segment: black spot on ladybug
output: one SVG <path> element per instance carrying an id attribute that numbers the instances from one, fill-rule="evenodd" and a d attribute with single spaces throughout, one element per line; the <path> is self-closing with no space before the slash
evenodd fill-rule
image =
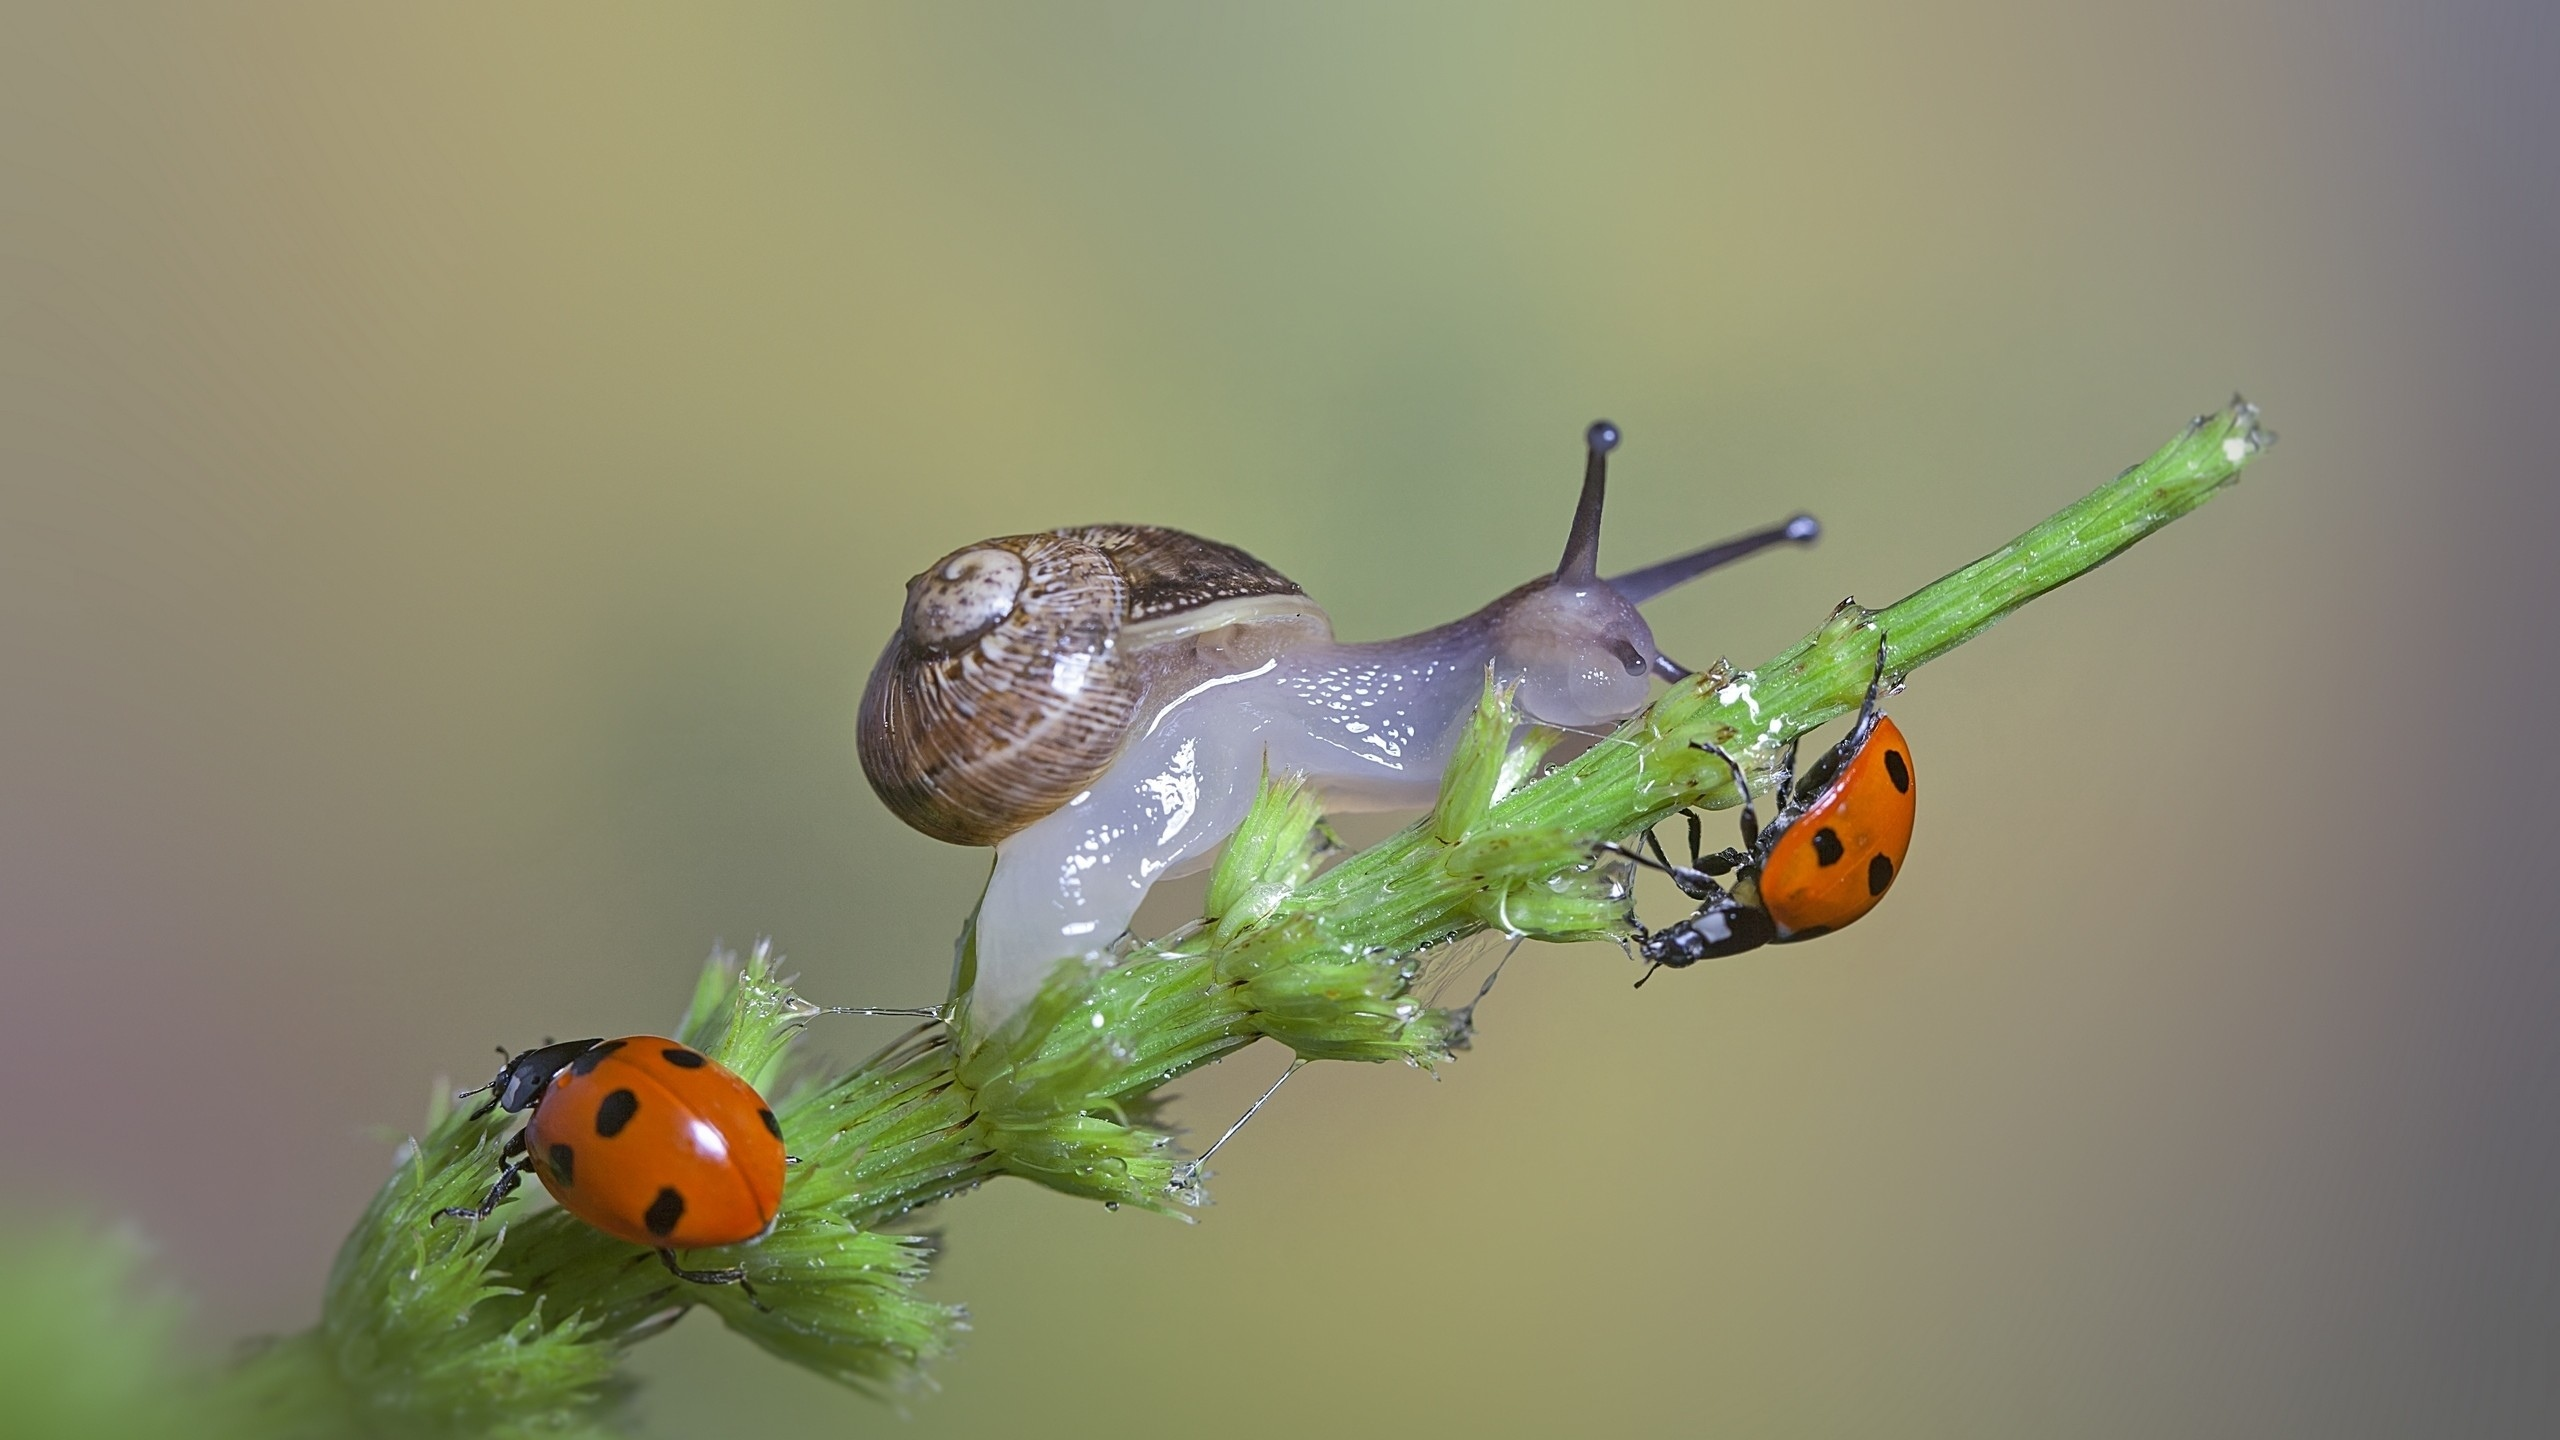
<path id="1" fill-rule="evenodd" d="M 1889 749 L 1884 753 L 1883 765 L 1892 783 L 1898 792 L 1909 793 L 1911 786 L 1911 778 L 1906 760 L 1899 751 Z"/>
<path id="2" fill-rule="evenodd" d="M 635 1115 L 639 1105 L 636 1095 L 627 1087 L 609 1093 L 598 1106 L 594 1126 L 599 1135 L 608 1138 L 618 1135 Z"/>
<path id="3" fill-rule="evenodd" d="M 607 1057 L 624 1046 L 626 1041 L 617 1039 L 600 1044 L 589 1050 L 571 1064 L 571 1074 L 582 1076 L 589 1074 Z"/>
<path id="4" fill-rule="evenodd" d="M 1827 867 L 1840 862 L 1845 852 L 1844 847 L 1835 830 L 1830 827 L 1822 827 L 1812 837 L 1811 842 L 1820 865 Z"/>
<path id="5" fill-rule="evenodd" d="M 759 1108 L 759 1116 L 764 1126 L 773 1137 L 779 1139 L 782 1133 L 775 1115 L 769 1108 Z"/>
<path id="6" fill-rule="evenodd" d="M 644 1214 L 644 1224 L 650 1233 L 663 1238 L 669 1235 L 680 1221 L 685 1210 L 685 1202 L 679 1191 L 672 1187 L 662 1187 Z"/>
<path id="7" fill-rule="evenodd" d="M 574 1185 L 574 1152 L 571 1146 L 563 1143 L 554 1143 L 548 1147 L 546 1158 L 548 1171 L 551 1177 L 564 1185 Z"/>
<path id="8" fill-rule="evenodd" d="M 668 1064 L 687 1069 L 700 1069 L 707 1063 L 704 1056 L 683 1047 L 670 1047 L 662 1050 L 662 1057 Z"/>
<path id="9" fill-rule="evenodd" d="M 1868 883 L 1871 896 L 1880 896 L 1892 882 L 1894 875 L 1893 864 L 1884 854 L 1878 854 L 1872 858 L 1868 870 Z"/>

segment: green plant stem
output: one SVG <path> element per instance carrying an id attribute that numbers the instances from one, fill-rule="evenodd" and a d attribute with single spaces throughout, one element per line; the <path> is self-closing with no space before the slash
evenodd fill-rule
<path id="1" fill-rule="evenodd" d="M 1856 706 L 1874 670 L 1880 636 L 1893 682 L 2207 501 L 2269 442 L 2250 406 L 2237 402 L 1992 554 L 1877 612 L 1846 603 L 1800 643 L 1748 672 L 1720 665 L 1670 688 L 1648 711 L 1545 775 L 1518 784 L 1553 732 L 1524 731 L 1493 689 L 1434 814 L 1318 875 L 1316 808 L 1285 779 L 1265 791 L 1212 883 L 1210 917 L 1103 970 L 1064 965 L 1032 1003 L 996 1031 L 977 1033 L 962 1002 L 949 1027 L 930 1023 L 842 1076 L 800 1087 L 776 1106 L 795 1166 L 775 1230 L 760 1242 L 686 1257 L 695 1266 L 743 1265 L 757 1292 L 678 1283 L 649 1257 L 554 1210 L 476 1227 L 426 1218 L 484 1189 L 511 1117 L 440 1116 L 340 1254 L 322 1324 L 243 1376 L 245 1390 L 315 1367 L 383 1434 L 442 1415 L 461 1425 L 489 1412 L 471 1397 L 503 1391 L 511 1424 L 583 1424 L 607 1399 L 612 1358 L 688 1304 L 713 1307 L 730 1327 L 785 1359 L 860 1386 L 905 1381 L 948 1344 L 961 1316 L 913 1295 L 927 1258 L 917 1243 L 881 1231 L 914 1210 L 1006 1174 L 1105 1202 L 1175 1212 L 1198 1199 L 1196 1176 L 1177 1170 L 1164 1135 L 1144 1125 L 1147 1099 L 1172 1078 L 1267 1036 L 1305 1057 L 1434 1064 L 1463 1039 L 1463 1018 L 1422 1004 L 1414 989 L 1432 947 L 1490 927 L 1544 940 L 1623 937 L 1629 924 L 1623 872 L 1599 852 L 1687 805 L 1738 801 L 1727 770 L 1692 743 L 1708 739 L 1763 773 L 1794 738 Z M 814 1016 L 759 953 L 709 970 L 680 1035 L 761 1085 L 770 1086 L 793 1034 Z"/>

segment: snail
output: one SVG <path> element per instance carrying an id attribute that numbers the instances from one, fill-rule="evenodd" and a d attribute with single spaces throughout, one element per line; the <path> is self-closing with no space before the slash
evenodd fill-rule
<path id="1" fill-rule="evenodd" d="M 1337 642 L 1324 611 L 1292 581 L 1239 548 L 1169 528 L 1104 524 L 989 539 L 951 553 L 909 581 L 902 621 L 871 672 L 859 706 L 858 751 L 867 779 L 890 810 L 927 836 L 997 851 L 954 988 L 971 993 L 972 1029 L 988 1034 L 1033 996 L 1061 960 L 1107 957 L 1156 880 L 1201 865 L 1241 822 L 1264 772 L 1303 772 L 1334 811 L 1428 805 L 1490 669 L 1530 720 L 1568 730 L 1613 725 L 1644 708 L 1652 680 L 1689 674 L 1658 650 L 1638 605 L 1709 570 L 1778 543 L 1813 541 L 1820 528 L 1809 514 L 1604 580 L 1596 568 L 1608 457 L 1620 433 L 1605 420 L 1589 427 L 1582 492 L 1560 565 L 1460 619 L 1398 640 Z"/>

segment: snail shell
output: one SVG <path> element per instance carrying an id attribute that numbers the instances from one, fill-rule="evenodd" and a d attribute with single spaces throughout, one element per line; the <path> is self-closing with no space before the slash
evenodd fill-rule
<path id="1" fill-rule="evenodd" d="M 859 712 L 858 750 L 867 779 L 892 811 L 923 833 L 958 845 L 989 846 L 1067 803 L 1110 767 L 1153 689 L 1209 666 L 1232 668 L 1238 655 L 1293 639 L 1329 636 L 1324 614 L 1294 582 L 1239 548 L 1165 527 L 1097 525 L 991 539 L 955 551 L 910 580 L 901 624 L 870 673 Z"/>

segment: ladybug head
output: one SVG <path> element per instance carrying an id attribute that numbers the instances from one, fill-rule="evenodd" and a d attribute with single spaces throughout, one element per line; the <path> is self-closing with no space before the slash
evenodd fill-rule
<path id="1" fill-rule="evenodd" d="M 485 1115 L 494 1109 L 516 1114 L 537 1105 L 549 1083 L 561 1070 L 601 1043 L 601 1037 L 548 1044 L 509 1058 L 484 1090 L 492 1097 L 476 1114 Z"/>
<path id="2" fill-rule="evenodd" d="M 1780 938 L 1771 916 L 1750 897 L 1717 889 L 1704 900 L 1696 913 L 1677 925 L 1644 934 L 1639 947 L 1640 956 L 1652 965 L 1680 969 L 1704 960 L 1719 959 L 1753 950 Z"/>

